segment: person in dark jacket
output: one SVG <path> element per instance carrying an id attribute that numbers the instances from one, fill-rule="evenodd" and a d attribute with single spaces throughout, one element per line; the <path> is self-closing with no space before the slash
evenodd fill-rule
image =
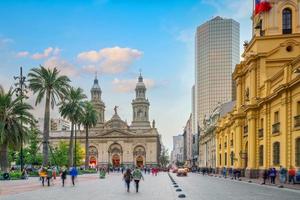
<path id="1" fill-rule="evenodd" d="M 271 184 L 275 184 L 275 180 L 276 178 L 277 172 L 275 168 L 271 168 L 269 172 L 269 175 L 271 179 Z"/>
<path id="2" fill-rule="evenodd" d="M 65 180 L 67 176 L 67 170 L 64 166 L 61 171 L 61 177 L 62 183 L 62 187 L 64 187 Z"/>
<path id="3" fill-rule="evenodd" d="M 49 187 L 50 185 L 50 180 L 52 179 L 53 173 L 52 168 L 49 166 L 47 170 L 47 181 Z"/>
<path id="4" fill-rule="evenodd" d="M 127 189 L 127 192 L 130 192 L 130 182 L 132 181 L 133 177 L 130 169 L 127 169 L 123 176 L 123 180 L 125 181 Z"/>
<path id="5" fill-rule="evenodd" d="M 263 177 L 263 183 L 261 184 L 266 184 L 266 180 L 267 180 L 269 175 L 269 171 L 266 169 L 265 169 L 262 175 Z"/>

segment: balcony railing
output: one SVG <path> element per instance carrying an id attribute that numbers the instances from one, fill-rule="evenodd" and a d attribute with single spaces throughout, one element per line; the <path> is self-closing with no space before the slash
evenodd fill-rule
<path id="1" fill-rule="evenodd" d="M 275 134 L 280 132 L 280 122 L 273 124 L 272 127 L 272 134 Z"/>
<path id="2" fill-rule="evenodd" d="M 244 136 L 247 136 L 248 134 L 248 126 L 244 126 Z"/>
<path id="3" fill-rule="evenodd" d="M 264 133 L 264 129 L 262 128 L 258 130 L 258 136 L 259 138 L 263 138 Z"/>
<path id="4" fill-rule="evenodd" d="M 294 118 L 294 127 L 296 128 L 300 128 L 300 115 L 296 116 Z"/>

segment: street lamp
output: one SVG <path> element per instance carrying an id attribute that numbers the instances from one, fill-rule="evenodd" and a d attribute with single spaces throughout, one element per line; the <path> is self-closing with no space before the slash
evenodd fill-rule
<path id="1" fill-rule="evenodd" d="M 27 93 L 26 87 L 27 89 L 26 83 L 25 85 L 26 78 L 27 77 L 23 76 L 23 71 L 21 66 L 20 68 L 20 72 L 19 76 L 14 76 L 14 80 L 15 80 L 19 81 L 14 84 L 16 88 L 15 87 L 14 92 L 16 92 L 16 96 L 19 97 L 21 97 L 21 104 L 23 101 L 24 96 L 26 98 L 27 98 L 25 94 Z M 23 128 L 23 123 L 21 119 L 21 130 L 20 128 L 21 134 L 20 132 L 21 139 L 21 143 L 20 158 L 21 166 L 21 170 L 22 172 L 24 167 L 23 156 L 23 132 L 22 134 Z M 22 120 L 22 115 L 21 118 Z"/>

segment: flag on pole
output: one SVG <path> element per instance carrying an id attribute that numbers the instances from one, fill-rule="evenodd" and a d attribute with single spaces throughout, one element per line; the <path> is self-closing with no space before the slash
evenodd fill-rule
<path id="1" fill-rule="evenodd" d="M 263 12 L 267 12 L 268 11 L 272 8 L 270 2 L 267 0 L 255 0 L 255 15 L 259 14 Z"/>

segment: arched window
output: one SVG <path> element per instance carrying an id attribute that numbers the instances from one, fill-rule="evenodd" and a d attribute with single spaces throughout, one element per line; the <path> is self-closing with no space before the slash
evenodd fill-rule
<path id="1" fill-rule="evenodd" d="M 234 164 L 234 153 L 235 152 L 231 151 L 230 156 L 231 166 L 235 165 Z"/>
<path id="2" fill-rule="evenodd" d="M 279 165 L 280 163 L 280 143 L 278 142 L 274 142 L 273 145 L 273 164 L 275 165 Z"/>
<path id="3" fill-rule="evenodd" d="M 227 166 L 227 153 L 225 153 L 224 157 L 225 159 L 225 161 L 224 165 Z"/>
<path id="4" fill-rule="evenodd" d="M 283 34 L 291 34 L 292 32 L 292 13 L 291 9 L 287 8 L 285 8 L 282 12 L 282 28 Z"/>
<path id="5" fill-rule="evenodd" d="M 295 153 L 295 160 L 296 166 L 300 167 L 300 138 L 299 136 L 296 140 L 296 143 L 295 148 L 296 146 Z"/>
<path id="6" fill-rule="evenodd" d="M 260 145 L 259 148 L 259 166 L 263 166 L 263 159 L 264 159 L 263 155 L 264 151 L 263 153 L 264 149 L 263 145 Z"/>

